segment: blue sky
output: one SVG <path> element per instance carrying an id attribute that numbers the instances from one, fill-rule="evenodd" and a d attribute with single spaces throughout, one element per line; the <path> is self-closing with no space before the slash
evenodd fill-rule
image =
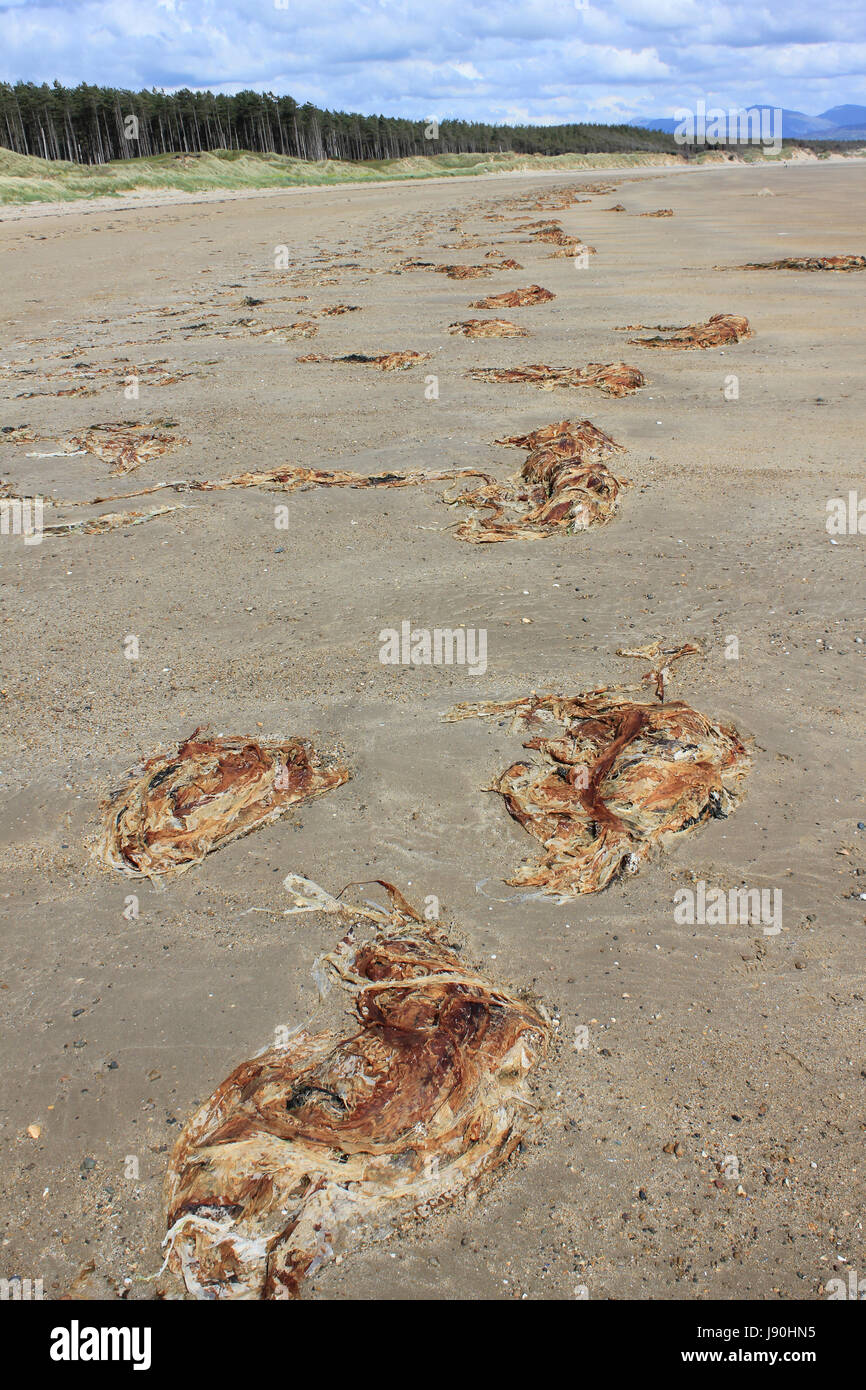
<path id="1" fill-rule="evenodd" d="M 616 121 L 643 115 L 668 115 L 699 100 L 726 107 L 765 102 L 815 113 L 842 102 L 866 104 L 866 34 L 863 0 L 771 0 L 767 3 L 702 3 L 696 0 L 422 0 L 105 0 L 0 0 L 0 79 L 87 82 L 126 87 L 204 87 L 231 93 L 245 87 L 283 93 L 327 107 L 421 118 L 448 116 L 510 122 Z"/>

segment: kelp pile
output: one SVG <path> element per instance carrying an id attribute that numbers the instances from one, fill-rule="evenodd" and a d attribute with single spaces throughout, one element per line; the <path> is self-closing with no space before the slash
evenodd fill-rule
<path id="1" fill-rule="evenodd" d="M 866 256 L 862 255 L 845 254 L 825 257 L 815 256 L 789 257 L 767 262 L 751 263 L 732 268 L 744 270 L 786 269 L 800 271 L 813 271 L 849 272 L 866 269 Z M 720 270 L 728 267 L 715 267 Z"/>
<path id="2" fill-rule="evenodd" d="M 500 294 L 488 296 L 480 300 L 471 302 L 469 307 L 477 309 L 490 309 L 523 307 L 553 300 L 555 296 L 552 292 L 537 285 L 530 286 L 505 292 Z"/>
<path id="3" fill-rule="evenodd" d="M 112 792 L 103 806 L 103 828 L 94 852 L 102 864 L 135 877 L 158 880 L 174 877 L 203 860 L 208 853 L 282 816 L 290 806 L 322 794 L 346 782 L 351 774 L 334 758 L 322 758 L 308 741 L 298 738 L 266 745 L 243 737 L 213 737 L 198 727 L 172 754 L 153 756 L 131 772 L 123 786 Z"/>
<path id="4" fill-rule="evenodd" d="M 472 319 L 453 323 L 448 327 L 451 333 L 473 338 L 496 337 L 511 337 L 528 336 L 528 330 L 503 319 Z"/>
<path id="5" fill-rule="evenodd" d="M 515 539 L 540 539 L 559 532 L 571 534 L 608 521 L 615 513 L 619 491 L 629 483 L 613 475 L 603 458 L 623 448 L 588 420 L 576 422 L 565 420 L 522 436 L 510 437 L 497 443 L 525 447 L 531 450 L 517 478 L 507 483 L 492 482 L 457 499 L 484 512 L 460 524 L 457 536 L 473 543 L 489 543 Z"/>
<path id="6" fill-rule="evenodd" d="M 546 1050 L 550 1026 L 536 1009 L 467 967 L 454 949 L 427 926 L 392 885 L 385 884 L 393 911 L 359 913 L 377 924 L 372 938 L 358 942 L 356 923 L 321 963 L 351 998 L 352 1014 L 339 1026 L 316 1032 L 306 1026 L 237 1066 L 186 1124 L 171 1155 L 166 1180 L 167 1264 L 197 1299 L 287 1299 L 299 1297 L 302 1281 L 348 1245 L 385 1236 L 395 1227 L 450 1202 L 506 1162 L 537 1118 L 525 1080 Z M 315 886 L 295 878 L 304 907 L 353 914 Z"/>
<path id="7" fill-rule="evenodd" d="M 110 475 L 115 476 L 126 475 L 142 463 L 156 457 L 160 457 L 182 444 L 188 444 L 189 440 L 165 431 L 174 428 L 175 421 L 158 421 L 153 425 L 143 425 L 133 421 L 94 424 L 82 434 L 69 438 L 56 456 L 71 456 L 88 453 L 110 464 Z M 35 455 L 39 457 L 49 457 L 53 455 Z"/>
<path id="8" fill-rule="evenodd" d="M 671 836 L 688 832 L 708 819 L 725 817 L 740 801 L 740 784 L 751 764 L 746 747 L 735 729 L 716 724 L 683 702 L 653 703 L 624 697 L 617 689 L 602 689 L 574 696 L 532 695 L 519 700 L 455 706 L 446 719 L 511 715 L 514 726 L 531 735 L 522 746 L 540 755 L 540 761 L 518 760 L 490 788 L 502 794 L 508 813 L 542 844 L 544 853 L 540 863 L 523 865 L 508 883 L 532 887 L 565 899 L 603 889 L 623 872 L 636 872 Z"/>
<path id="9" fill-rule="evenodd" d="M 486 277 L 491 275 L 493 267 L 477 265 L 439 265 L 435 267 L 436 271 L 456 280 Z"/>
<path id="10" fill-rule="evenodd" d="M 494 267 L 490 266 L 453 264 L 439 264 L 414 260 L 410 260 L 401 263 L 397 268 L 397 273 L 414 270 L 425 270 L 446 275 L 450 278 L 459 280 L 488 277 L 492 275 Z M 510 263 L 513 268 L 519 268 L 516 263 Z"/>
<path id="11" fill-rule="evenodd" d="M 466 374 L 473 379 L 497 383 L 520 383 L 536 385 L 545 390 L 574 387 L 593 386 L 610 396 L 621 397 L 640 389 L 645 383 L 645 378 L 639 369 L 620 362 L 608 364 L 590 363 L 584 368 L 553 367 L 537 364 L 514 368 L 471 368 Z"/>
<path id="12" fill-rule="evenodd" d="M 16 392 L 16 399 L 29 399 L 45 396 L 60 398 L 81 398 L 91 396 L 110 387 L 123 386 L 132 377 L 150 387 L 162 387 L 172 385 L 198 374 L 191 371 L 169 370 L 167 360 L 138 364 L 119 362 L 102 368 L 83 361 L 76 362 L 72 367 L 55 371 L 41 371 L 41 378 L 48 381 L 69 380 L 74 382 L 72 386 L 39 391 Z M 32 368 L 12 366 L 0 372 L 1 377 L 22 381 L 35 374 Z"/>
<path id="13" fill-rule="evenodd" d="M 619 331 L 632 331 L 656 328 L 659 332 L 651 338 L 630 338 L 628 344 L 652 348 L 678 350 L 705 349 L 734 344 L 754 336 L 747 318 L 728 314 L 715 314 L 705 323 L 681 326 L 632 324 Z"/>
<path id="14" fill-rule="evenodd" d="M 533 229 L 529 240 L 553 244 L 558 248 L 553 254 L 554 258 L 568 258 L 582 254 L 595 254 L 595 248 L 587 245 L 578 238 L 566 233 L 558 223 L 529 224 Z"/>
<path id="15" fill-rule="evenodd" d="M 432 355 L 409 350 L 388 353 L 370 354 L 354 353 L 335 357 L 322 354 L 310 354 L 296 358 L 299 363 L 326 362 L 340 362 L 370 364 L 385 372 L 410 369 L 419 363 L 428 360 Z"/>
<path id="16" fill-rule="evenodd" d="M 649 211 L 638 215 L 645 218 L 662 218 L 674 216 L 673 210 L 669 208 L 663 208 L 652 211 Z"/>
<path id="17" fill-rule="evenodd" d="M 43 534 L 49 536 L 63 536 L 75 534 L 95 535 L 139 525 L 164 515 L 186 509 L 181 505 L 151 508 L 145 511 L 108 512 L 95 517 L 73 521 L 45 524 L 40 528 Z"/>

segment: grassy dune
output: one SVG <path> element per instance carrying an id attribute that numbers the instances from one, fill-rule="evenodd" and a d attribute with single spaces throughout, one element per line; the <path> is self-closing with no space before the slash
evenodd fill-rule
<path id="1" fill-rule="evenodd" d="M 169 154 L 92 166 L 21 155 L 0 147 L 0 204 L 64 202 L 149 191 L 174 191 L 190 193 L 212 190 L 247 190 L 472 175 L 519 171 L 564 171 L 674 165 L 682 163 L 682 156 L 652 152 L 546 155 L 488 154 L 446 154 L 361 162 L 331 161 L 312 162 L 279 155 L 262 155 L 244 151 L 221 151 L 192 155 Z M 763 160 L 763 154 L 757 149 L 742 151 L 737 157 L 739 163 Z M 699 154 L 695 162 L 723 162 L 728 156 L 718 152 Z M 780 158 L 794 157 L 805 152 L 785 147 Z"/>
<path id="2" fill-rule="evenodd" d="M 164 155 L 91 166 L 20 155 L 0 148 L 0 203 L 11 204 L 70 201 L 145 191 L 171 190 L 189 193 L 216 189 L 239 190 L 457 176 L 524 170 L 571 170 L 679 163 L 677 156 L 648 153 L 545 156 L 505 154 L 461 154 L 361 162 L 322 161 L 311 162 L 283 156 L 221 151 L 197 155 Z"/>

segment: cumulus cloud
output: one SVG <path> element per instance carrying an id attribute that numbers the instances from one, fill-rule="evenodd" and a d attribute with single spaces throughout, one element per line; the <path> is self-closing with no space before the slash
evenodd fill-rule
<path id="1" fill-rule="evenodd" d="M 393 0 L 223 0 L 0 0 L 0 77 L 5 80 L 87 82 L 128 87 L 197 87 L 232 92 L 246 87 L 285 93 L 332 108 L 424 118 L 432 114 L 482 120 L 613 121 L 644 115 L 668 115 L 703 98 L 714 104 L 745 107 L 758 101 L 815 112 L 843 102 L 866 102 L 866 46 L 862 41 L 862 0 L 829 0 L 821 7 L 798 0 L 722 3 L 705 0 L 581 0 Z"/>

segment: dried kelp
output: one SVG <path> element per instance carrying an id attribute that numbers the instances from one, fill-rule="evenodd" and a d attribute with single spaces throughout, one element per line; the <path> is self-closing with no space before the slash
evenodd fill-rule
<path id="1" fill-rule="evenodd" d="M 189 440 L 163 431 L 173 427 L 173 422 L 159 421 L 152 426 L 129 421 L 93 425 L 81 435 L 72 437 L 67 441 L 64 452 L 87 452 L 110 464 L 110 475 L 115 476 L 127 474 L 144 462 L 163 455 L 182 444 L 188 444 Z"/>
<path id="2" fill-rule="evenodd" d="M 42 533 L 49 536 L 61 536 L 73 534 L 95 535 L 138 525 L 167 514 L 186 509 L 181 503 L 176 505 L 152 508 L 146 511 L 132 511 L 106 513 L 96 517 L 73 521 L 45 524 L 41 528 Z"/>
<path id="3" fill-rule="evenodd" d="M 352 998 L 352 1016 L 338 1030 L 302 1028 L 239 1065 L 186 1124 L 171 1154 L 166 1180 L 167 1264 L 197 1299 L 299 1298 L 301 1282 L 346 1246 L 387 1236 L 391 1229 L 455 1199 L 506 1161 L 538 1118 L 525 1079 L 547 1049 L 549 1024 L 535 1008 L 465 966 L 454 949 L 436 936 L 388 884 L 396 910 L 389 915 L 363 912 L 365 918 L 387 918 L 371 937 L 359 943 L 355 925 L 321 963 Z M 332 912 L 338 903 L 311 884 L 304 905 Z"/>
<path id="4" fill-rule="evenodd" d="M 749 269 L 759 270 L 770 269 L 786 269 L 800 271 L 814 271 L 848 272 L 866 269 L 866 256 L 845 254 L 833 256 L 814 256 L 790 257 L 768 262 L 751 263 L 731 268 L 740 270 Z M 730 267 L 714 267 L 718 269 L 727 269 Z"/>
<path id="5" fill-rule="evenodd" d="M 559 258 L 563 259 L 576 257 L 586 255 L 596 254 L 596 249 L 586 244 L 579 240 L 566 239 L 549 258 L 554 259 Z"/>
<path id="6" fill-rule="evenodd" d="M 750 766 L 749 754 L 736 729 L 714 723 L 683 702 L 653 703 L 628 699 L 615 690 L 603 689 L 571 697 L 536 695 L 508 702 L 456 706 L 446 719 L 513 715 L 515 725 L 531 735 L 522 746 L 540 754 L 542 761 L 520 760 L 507 769 L 491 787 L 503 796 L 508 811 L 545 849 L 540 864 L 525 864 L 508 883 L 537 887 L 544 893 L 567 898 L 601 890 L 624 871 L 634 872 L 674 834 L 683 833 L 712 818 L 725 817 L 740 801 L 740 784 Z"/>
<path id="7" fill-rule="evenodd" d="M 663 208 L 652 211 L 649 211 L 638 215 L 645 218 L 662 218 L 674 216 L 673 210 L 668 208 Z"/>
<path id="8" fill-rule="evenodd" d="M 532 285 L 527 287 L 513 290 L 500 294 L 488 296 L 478 301 L 471 302 L 470 307 L 478 309 L 490 309 L 522 307 L 552 300 L 556 297 L 552 292 L 537 285 Z"/>
<path id="9" fill-rule="evenodd" d="M 500 319 L 472 319 L 465 321 L 453 323 L 448 327 L 451 333 L 473 338 L 529 336 L 527 329 L 518 326 L 508 320 Z"/>
<path id="10" fill-rule="evenodd" d="M 474 379 L 500 383 L 524 383 L 536 385 L 546 390 L 563 387 L 593 386 L 610 396 L 621 397 L 636 391 L 645 384 L 645 377 L 638 369 L 623 363 L 602 364 L 590 363 L 584 368 L 558 368 L 537 364 L 514 368 L 472 368 L 466 374 Z"/>
<path id="11" fill-rule="evenodd" d="M 661 638 L 639 647 L 617 649 L 618 656 L 651 661 L 655 663 L 642 677 L 642 681 L 654 683 L 657 697 L 660 701 L 664 701 L 665 685 L 671 678 L 670 666 L 687 656 L 699 654 L 703 650 L 699 645 L 689 642 L 670 647 L 664 647 Z"/>
<path id="12" fill-rule="evenodd" d="M 155 755 L 133 770 L 123 786 L 112 792 L 103 806 L 104 824 L 95 852 L 101 862 L 130 876 L 156 880 L 173 877 L 202 861 L 209 852 L 282 816 L 290 806 L 322 794 L 346 782 L 351 773 L 334 758 L 322 758 L 308 741 L 298 738 L 268 745 L 240 737 L 214 737 L 199 728 L 172 753 Z"/>
<path id="13" fill-rule="evenodd" d="M 734 344 L 754 336 L 747 318 L 728 314 L 715 314 L 705 323 L 681 326 L 632 324 L 622 331 L 631 331 L 653 327 L 659 329 L 659 334 L 650 338 L 632 338 L 628 340 L 631 345 L 673 350 L 704 349 Z M 666 333 L 671 336 L 660 336 Z"/>
<path id="14" fill-rule="evenodd" d="M 243 338 L 270 338 L 287 344 L 304 337 L 315 337 L 318 332 L 318 325 L 313 318 L 309 318 L 282 325 L 262 325 L 256 320 L 242 320 L 232 326 L 218 332 L 214 335 L 229 340 Z"/>
<path id="15" fill-rule="evenodd" d="M 457 530 L 458 537 L 474 543 L 490 543 L 514 539 L 537 539 L 560 533 L 574 533 L 610 520 L 616 509 L 619 491 L 629 483 L 613 474 L 603 460 L 605 456 L 621 450 L 621 446 L 587 420 L 577 422 L 563 421 L 523 437 L 499 443 L 522 443 L 531 450 L 518 477 L 506 483 L 490 483 L 456 500 L 485 512 L 462 523 Z"/>
<path id="16" fill-rule="evenodd" d="M 335 357 L 322 354 L 310 354 L 296 358 L 299 363 L 322 362 L 341 362 L 371 364 L 383 371 L 407 370 L 422 362 L 430 359 L 431 354 L 410 351 L 373 354 L 354 353 Z"/>
<path id="17" fill-rule="evenodd" d="M 466 478 L 479 478 L 488 483 L 493 481 L 489 474 L 481 470 L 471 468 L 431 471 L 394 472 L 376 475 L 367 475 L 345 470 L 321 470 L 300 466 L 282 466 L 271 470 L 249 471 L 219 479 L 177 479 L 132 492 L 79 501 L 68 499 L 46 499 L 46 505 L 71 507 L 94 505 L 139 497 L 169 490 L 179 493 L 217 491 L 256 487 L 288 493 L 314 487 L 386 488 L 424 485 L 428 483 L 451 482 Z"/>
<path id="18" fill-rule="evenodd" d="M 477 265 L 439 265 L 434 268 L 438 273 L 442 273 L 455 280 L 488 277 L 492 274 L 492 267 Z"/>
<path id="19" fill-rule="evenodd" d="M 78 362 L 71 368 L 56 371 L 43 369 L 38 373 L 32 368 L 9 368 L 1 375 L 20 381 L 38 374 L 43 381 L 73 380 L 76 384 L 71 387 L 16 393 L 16 399 L 30 399 L 46 396 L 58 398 L 81 398 L 93 395 L 112 386 L 122 385 L 132 377 L 150 387 L 162 387 L 174 384 L 198 374 L 191 371 L 171 370 L 164 358 L 160 361 L 137 364 L 120 362 L 104 367 L 96 367 L 86 362 Z"/>
<path id="20" fill-rule="evenodd" d="M 625 206 L 620 203 L 614 205 L 604 210 L 614 212 L 625 212 L 626 210 Z"/>
<path id="21" fill-rule="evenodd" d="M 493 262 L 493 268 L 500 269 L 513 269 L 518 270 L 524 268 L 521 264 L 512 258 L 503 258 L 497 259 L 498 253 L 494 250 L 486 253 L 485 259 Z"/>
<path id="22" fill-rule="evenodd" d="M 533 231 L 530 240 L 535 241 L 554 244 L 567 247 L 578 246 L 582 245 L 580 239 L 568 234 L 558 225 L 543 226 Z"/>

